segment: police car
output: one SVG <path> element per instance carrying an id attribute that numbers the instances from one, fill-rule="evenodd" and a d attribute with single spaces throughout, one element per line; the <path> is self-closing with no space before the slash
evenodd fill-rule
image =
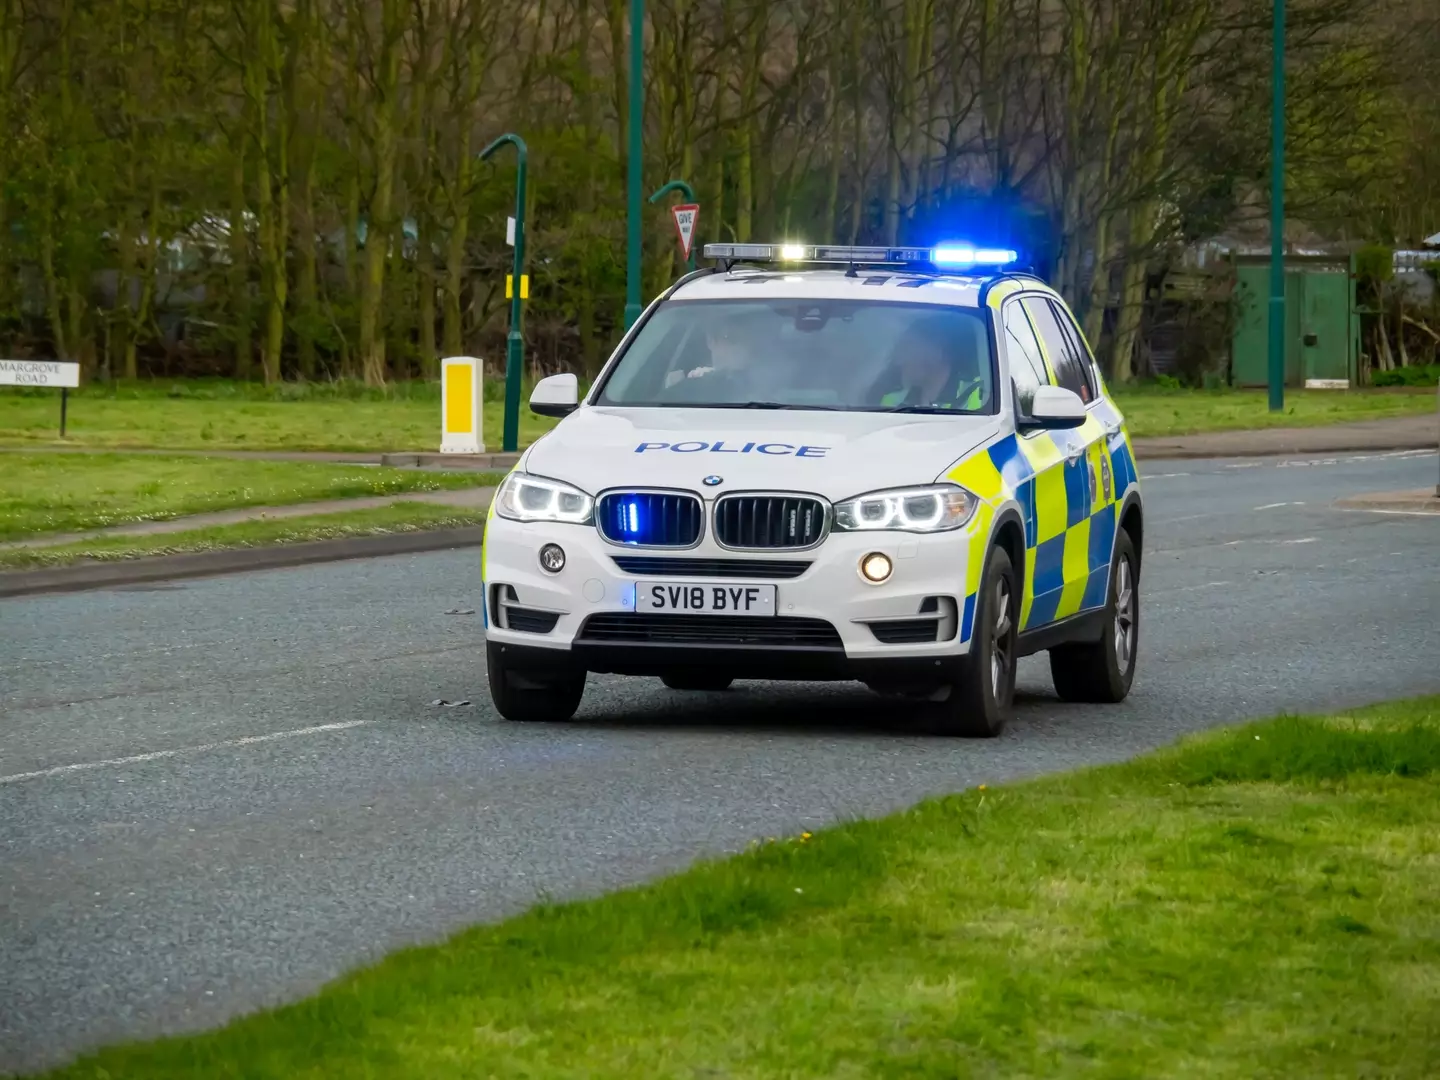
<path id="1" fill-rule="evenodd" d="M 955 245 L 924 249 L 722 244 L 704 248 L 713 265 L 682 278 L 645 310 L 581 401 L 574 375 L 554 375 L 536 384 L 529 407 L 561 422 L 525 452 L 492 501 L 482 555 L 489 687 L 498 713 L 515 721 L 568 719 L 580 705 L 588 672 L 657 677 L 675 691 L 720 691 L 737 679 L 859 680 L 879 693 L 913 698 L 939 731 L 994 737 L 1011 714 L 1018 657 L 1047 650 L 1056 692 L 1069 701 L 1119 702 L 1131 688 L 1137 656 L 1143 507 L 1128 431 L 1061 296 L 1035 277 L 1005 270 L 1015 253 Z"/>

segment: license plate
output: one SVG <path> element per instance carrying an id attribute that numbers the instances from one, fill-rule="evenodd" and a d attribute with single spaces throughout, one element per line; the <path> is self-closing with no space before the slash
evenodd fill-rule
<path id="1" fill-rule="evenodd" d="M 636 610 L 654 613 L 712 614 L 727 615 L 774 615 L 776 606 L 776 585 L 760 585 L 673 583 L 647 581 L 636 584 Z"/>

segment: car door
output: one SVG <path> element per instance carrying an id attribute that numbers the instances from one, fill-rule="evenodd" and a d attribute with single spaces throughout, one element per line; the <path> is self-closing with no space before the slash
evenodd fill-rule
<path id="1" fill-rule="evenodd" d="M 1020 629 L 1024 631 L 1052 621 L 1064 589 L 1063 569 L 1067 515 L 1066 467 L 1062 446 L 1054 433 L 1040 429 L 1021 429 L 1015 440 L 1026 467 L 1013 486 L 1024 513 L 1026 553 Z M 1006 300 L 1001 313 L 1006 361 L 1018 421 L 1028 417 L 1030 403 L 1038 387 L 1054 384 L 1039 340 L 1020 296 Z"/>
<path id="2" fill-rule="evenodd" d="M 1046 294 L 1030 294 L 1022 300 L 1039 339 L 1052 382 L 1079 395 L 1089 414 L 1083 427 L 1050 433 L 1062 460 L 1063 498 L 1056 491 L 1044 505 L 1037 489 L 1037 519 L 1041 535 L 1036 557 L 1036 598 L 1032 615 L 1035 625 L 1064 619 L 1104 603 L 1114 531 L 1113 481 L 1105 441 L 1105 429 L 1093 411 L 1101 396 L 1079 329 L 1061 300 Z M 1099 577 L 1098 604 L 1093 582 Z M 1097 576 L 1097 562 L 1103 569 Z"/>

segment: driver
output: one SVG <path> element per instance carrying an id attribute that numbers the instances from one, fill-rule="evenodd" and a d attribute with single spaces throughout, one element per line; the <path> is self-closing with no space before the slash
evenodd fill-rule
<path id="1" fill-rule="evenodd" d="M 682 377 L 674 378 L 680 373 L 672 373 L 672 384 L 678 383 L 679 396 L 728 403 L 748 400 L 753 391 L 754 369 L 762 336 L 763 315 L 759 313 L 730 314 L 714 320 L 705 327 L 705 339 L 709 354 L 709 363 L 686 370 Z"/>
<path id="2" fill-rule="evenodd" d="M 933 316 L 917 321 L 906 330 L 895 346 L 893 370 L 898 373 L 901 388 L 882 395 L 881 404 L 890 407 L 913 405 L 978 411 L 985 399 L 984 377 L 977 357 L 951 317 Z"/>

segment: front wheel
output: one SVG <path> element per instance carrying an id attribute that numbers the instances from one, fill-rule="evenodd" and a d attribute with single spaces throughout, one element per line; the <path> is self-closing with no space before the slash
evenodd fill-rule
<path id="1" fill-rule="evenodd" d="M 977 598 L 974 632 L 962 677 L 952 686 L 944 700 L 931 702 L 925 707 L 932 726 L 942 733 L 987 739 L 1001 734 L 1012 713 L 1016 675 L 1020 592 L 1011 558 L 1003 548 L 996 547 L 989 553 Z"/>
<path id="2" fill-rule="evenodd" d="M 1117 534 L 1110 575 L 1110 585 L 1102 632 L 1097 642 L 1059 646 L 1049 652 L 1052 678 L 1058 697 L 1067 702 L 1118 703 L 1128 695 L 1135 672 L 1140 628 L 1137 555 L 1128 533 L 1122 530 Z"/>
<path id="3" fill-rule="evenodd" d="M 492 701 L 498 713 L 506 720 L 516 722 L 558 722 L 569 720 L 579 707 L 585 689 L 586 672 L 570 670 L 543 670 L 531 667 L 518 667 L 511 662 L 504 645 L 487 641 L 487 675 Z"/>

